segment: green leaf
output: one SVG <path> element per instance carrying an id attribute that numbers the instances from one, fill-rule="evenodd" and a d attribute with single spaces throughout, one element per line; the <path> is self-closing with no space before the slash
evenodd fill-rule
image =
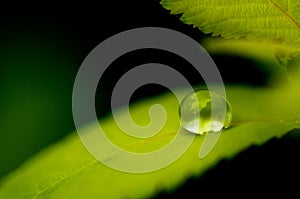
<path id="1" fill-rule="evenodd" d="M 171 11 L 172 14 L 182 14 L 181 19 L 185 24 L 192 24 L 205 33 L 212 33 L 214 37 L 220 35 L 225 38 L 247 38 L 253 40 L 268 40 L 291 45 L 298 47 L 300 46 L 300 5 L 299 0 L 221 0 L 162 0 L 161 3 L 163 7 Z"/>
<path id="2" fill-rule="evenodd" d="M 282 71 L 282 66 L 279 64 L 275 54 L 280 51 L 283 52 L 287 51 L 290 48 L 284 48 L 276 44 L 268 42 L 255 42 L 243 39 L 239 40 L 235 40 L 209 37 L 201 41 L 201 43 L 206 50 L 211 54 L 217 54 L 232 55 L 247 58 L 252 58 L 252 59 L 266 63 L 266 66 L 280 68 Z"/>
<path id="3" fill-rule="evenodd" d="M 201 43 L 206 50 L 211 54 L 231 55 L 246 58 L 255 61 L 260 70 L 264 71 L 270 75 L 270 79 L 267 81 L 275 83 L 280 80 L 284 80 L 293 78 L 298 78 L 298 73 L 300 61 L 300 49 L 294 49 L 289 46 L 276 44 L 271 42 L 259 42 L 251 41 L 243 39 L 236 40 L 219 38 L 214 38 L 210 37 L 202 40 Z"/>
<path id="4" fill-rule="evenodd" d="M 281 86 L 277 89 L 263 89 L 243 87 L 227 87 L 227 97 L 232 106 L 234 116 L 232 126 L 223 132 L 213 150 L 203 159 L 199 159 L 198 155 L 204 136 L 197 136 L 189 149 L 176 162 L 165 168 L 154 172 L 142 174 L 133 174 L 121 172 L 107 167 L 93 158 L 84 147 L 75 133 L 58 143 L 47 148 L 32 158 L 14 172 L 7 176 L 0 184 L 0 198 L 53 198 L 57 199 L 70 198 L 140 198 L 149 197 L 162 190 L 173 190 L 189 177 L 194 176 L 201 176 L 205 171 L 218 163 L 221 159 L 233 157 L 241 151 L 254 144 L 259 145 L 274 137 L 279 137 L 291 130 L 300 126 L 299 114 L 300 110 L 298 104 L 300 97 L 299 87 L 296 83 L 288 86 Z M 142 152 L 158 149 L 166 144 L 172 139 L 179 124 L 178 107 L 178 102 L 173 95 L 168 93 L 163 95 L 142 101 L 133 105 L 130 112 L 138 124 L 147 124 L 149 120 L 147 113 L 147 108 L 158 102 L 164 106 L 168 114 L 168 120 L 165 126 L 158 135 L 147 139 L 135 139 L 124 134 L 117 126 L 111 117 L 107 117 L 100 122 L 108 136 L 114 143 L 127 150 Z M 99 127 L 97 122 L 84 127 L 85 132 L 95 131 Z M 122 109 L 117 113 L 120 118 L 124 113 Z M 179 131 L 187 136 L 191 136 L 189 132 Z M 111 156 L 106 158 L 115 158 Z"/>
<path id="5" fill-rule="evenodd" d="M 280 79 L 286 79 L 285 75 L 287 72 L 287 68 L 282 66 L 287 66 L 290 59 L 289 55 L 293 55 L 295 51 L 291 50 L 288 46 L 280 45 L 270 42 L 256 42 L 243 39 L 236 40 L 219 38 L 214 38 L 210 37 L 202 40 L 201 43 L 206 50 L 211 54 L 231 55 L 241 57 L 252 60 L 258 63 L 257 65 L 261 70 L 266 72 L 270 75 L 272 79 L 270 81 L 276 82 Z"/>

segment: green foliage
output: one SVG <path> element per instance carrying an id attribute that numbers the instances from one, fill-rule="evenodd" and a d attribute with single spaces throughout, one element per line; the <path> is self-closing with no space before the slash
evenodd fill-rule
<path id="1" fill-rule="evenodd" d="M 223 158 L 231 158 L 254 143 L 259 145 L 274 137 L 278 137 L 295 128 L 299 128 L 299 117 L 289 113 L 294 112 L 299 112 L 299 106 L 295 106 L 300 96 L 296 82 L 295 85 L 283 86 L 273 90 L 242 87 L 227 87 L 227 98 L 231 103 L 234 114 L 233 123 L 231 127 L 223 132 L 216 145 L 208 156 L 203 159 L 198 158 L 199 149 L 205 136 L 197 136 L 193 143 L 183 156 L 173 164 L 161 170 L 144 174 L 132 174 L 116 171 L 105 166 L 93 158 L 86 150 L 75 133 L 64 140 L 46 149 L 28 161 L 17 170 L 9 175 L 2 181 L 0 191 L 0 198 L 75 198 L 133 198 L 148 197 L 160 190 L 172 190 L 190 176 L 199 176 Z M 172 94 L 166 94 L 142 101 L 133 105 L 130 112 L 138 124 L 146 124 L 150 121 L 147 115 L 147 108 L 158 102 L 165 106 L 168 116 L 168 121 L 159 134 L 154 137 L 146 139 L 135 139 L 125 135 L 116 125 L 111 117 L 104 119 L 100 121 L 108 136 L 118 145 L 128 150 L 142 152 L 158 149 L 166 144 L 172 139 L 179 124 L 179 119 L 177 110 L 179 103 Z M 97 130 L 99 124 L 95 123 L 85 127 L 86 132 Z M 123 117 L 124 112 L 120 109 L 118 116 Z M 189 132 L 182 131 L 178 133 L 185 133 L 189 136 Z"/>
<path id="2" fill-rule="evenodd" d="M 289 52 L 289 48 L 270 42 L 255 42 L 247 40 L 241 39 L 237 40 L 218 38 L 214 38 L 210 37 L 201 41 L 202 46 L 212 55 L 214 54 L 221 55 L 228 55 L 240 57 L 252 60 L 256 62 L 256 66 L 270 76 L 269 83 L 275 83 L 282 79 L 286 79 L 286 76 L 288 72 L 288 66 L 291 61 L 287 56 L 285 52 Z M 284 65 L 285 67 L 281 67 Z"/>
<path id="3" fill-rule="evenodd" d="M 171 11 L 172 14 L 182 14 L 181 19 L 185 24 L 191 24 L 207 34 L 212 33 L 212 36 L 221 36 L 226 39 L 239 39 L 244 38 L 254 42 L 263 41 L 269 42 L 269 49 L 272 47 L 278 60 L 283 66 L 287 66 L 289 61 L 294 59 L 298 59 L 300 48 L 300 4 L 298 0 L 267 0 L 263 1 L 259 0 L 249 0 L 245 1 L 237 0 L 226 0 L 222 1 L 216 0 L 162 0 L 161 3 L 163 7 Z"/>
<path id="4" fill-rule="evenodd" d="M 266 1 L 258 0 L 222 0 L 224 1 L 216 0 L 162 0 L 161 4 L 167 9 L 171 10 L 172 14 L 183 14 L 181 19 L 184 23 L 191 24 L 201 29 L 205 33 L 213 33 L 213 37 L 220 35 L 226 38 L 248 38 L 253 40 L 260 39 L 276 40 L 283 43 L 294 45 L 300 47 L 300 4 L 298 0 L 264 0 Z"/>
<path id="5" fill-rule="evenodd" d="M 233 121 L 231 127 L 223 131 L 217 143 L 211 152 L 203 159 L 199 159 L 198 155 L 204 136 L 197 136 L 189 149 L 174 163 L 167 167 L 157 171 L 143 174 L 131 174 L 117 171 L 109 168 L 93 158 L 80 141 L 76 133 L 74 133 L 65 139 L 47 148 L 30 159 L 17 170 L 4 178 L 0 183 L 0 199 L 13 198 L 139 198 L 151 197 L 160 190 L 173 190 L 191 176 L 199 176 L 225 158 L 232 158 L 240 152 L 252 145 L 261 145 L 271 138 L 280 137 L 291 130 L 300 128 L 300 109 L 298 105 L 300 97 L 299 80 L 296 79 L 288 83 L 276 82 L 276 88 L 271 89 L 240 86 L 226 86 L 227 96 L 233 110 Z M 251 42 L 240 40 L 207 40 L 203 42 L 208 51 L 214 53 L 224 53 L 245 56 L 265 62 L 267 66 L 280 73 L 282 69 L 279 63 L 287 65 L 291 58 L 298 57 L 300 45 L 300 4 L 298 0 L 265 0 L 244 0 L 162 0 L 162 5 L 174 14 L 182 14 L 181 18 L 185 23 L 194 25 L 206 33 L 211 33 L 215 36 L 220 35 L 226 38 L 246 38 L 252 40 L 264 40 L 264 43 Z M 131 106 L 131 113 L 134 120 L 142 126 L 150 122 L 147 111 L 150 106 L 158 103 L 164 106 L 168 115 L 166 124 L 159 134 L 151 138 L 145 139 L 134 138 L 127 135 L 118 128 L 112 117 L 103 118 L 100 122 L 108 137 L 117 145 L 126 150 L 136 152 L 147 152 L 156 150 L 168 144 L 174 137 L 179 126 L 178 107 L 179 103 L 171 93 L 166 94 L 141 101 Z M 98 123 L 92 123 L 82 129 L 87 133 L 98 129 Z M 124 118 L 124 110 L 120 109 L 117 117 Z M 178 133 L 185 134 L 190 137 L 192 134 L 181 129 Z M 105 158 L 115 159 L 113 154 Z"/>

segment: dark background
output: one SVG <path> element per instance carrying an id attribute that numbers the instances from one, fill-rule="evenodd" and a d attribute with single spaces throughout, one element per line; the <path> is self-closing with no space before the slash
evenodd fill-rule
<path id="1" fill-rule="evenodd" d="M 163 9 L 157 0 L 145 0 L 141 1 L 117 1 L 80 4 L 68 7 L 57 4 L 23 6 L 19 5 L 6 6 L 0 7 L 0 146 L 0 177 L 17 168 L 21 163 L 44 147 L 62 138 L 75 130 L 72 118 L 71 105 L 72 88 L 76 73 L 84 59 L 92 49 L 104 40 L 117 33 L 134 28 L 151 26 L 168 28 L 182 32 L 198 41 L 207 36 L 197 29 L 183 23 L 179 20 L 179 16 L 170 15 L 169 11 Z M 207 173 L 200 179 L 192 178 L 174 192 L 170 193 L 159 193 L 158 198 L 173 198 L 183 194 L 206 195 L 210 194 L 237 195 L 236 189 L 244 192 L 241 196 L 247 195 L 260 196 L 259 191 L 268 194 L 275 194 L 279 192 L 287 194 L 297 193 L 296 185 L 299 178 L 298 165 L 299 140 L 290 138 L 290 133 L 280 140 L 274 139 L 261 147 L 253 147 L 232 160 L 224 160 L 215 168 Z M 139 50 L 122 56 L 111 65 L 101 80 L 96 98 L 97 113 L 99 117 L 105 116 L 109 111 L 110 95 L 115 82 L 129 69 L 142 63 L 157 62 L 167 64 L 185 75 L 192 84 L 202 83 L 201 77 L 193 72 L 193 68 L 182 59 L 175 55 L 157 50 Z M 221 73 L 225 83 L 247 84 L 253 86 L 262 86 L 266 84 L 269 74 L 258 69 L 256 62 L 242 58 L 222 55 L 212 55 Z M 158 94 L 164 91 L 164 87 L 149 85 L 141 88 L 134 94 L 133 101 L 142 98 Z"/>

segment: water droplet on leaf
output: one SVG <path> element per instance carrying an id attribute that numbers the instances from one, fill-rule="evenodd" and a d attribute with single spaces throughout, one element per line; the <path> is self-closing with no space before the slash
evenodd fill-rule
<path id="1" fill-rule="evenodd" d="M 183 100 L 180 105 L 179 112 L 181 119 L 181 126 L 185 129 L 191 132 L 198 134 L 203 134 L 209 132 L 217 132 L 224 128 L 229 128 L 232 118 L 232 110 L 230 105 L 226 98 L 213 91 L 210 91 L 206 89 L 198 90 L 187 95 Z M 213 120 L 211 116 L 212 114 L 212 109 L 211 96 L 214 101 L 213 110 L 214 108 L 214 115 Z M 223 114 L 226 110 L 225 115 Z"/>

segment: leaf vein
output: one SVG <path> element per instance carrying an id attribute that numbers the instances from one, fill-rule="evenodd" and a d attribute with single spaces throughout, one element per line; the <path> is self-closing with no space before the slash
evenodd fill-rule
<path id="1" fill-rule="evenodd" d="M 77 169 L 73 172 L 68 175 L 67 175 L 63 177 L 58 180 L 57 180 L 51 184 L 40 190 L 34 195 L 33 199 L 37 199 L 42 194 L 53 187 L 54 187 L 60 183 L 77 174 L 90 167 L 91 165 L 92 167 L 95 163 L 99 163 L 97 162 L 99 161 L 95 160 L 89 163 L 90 164 L 85 165 L 82 167 Z"/>
<path id="2" fill-rule="evenodd" d="M 271 5 L 276 9 L 280 11 L 284 16 L 292 22 L 292 24 L 294 24 L 300 31 L 300 22 L 299 22 L 290 14 L 289 13 L 290 7 L 289 9 L 290 5 L 290 2 L 288 2 L 288 11 L 287 11 L 279 5 L 278 4 L 273 1 L 275 0 L 268 0 Z"/>

